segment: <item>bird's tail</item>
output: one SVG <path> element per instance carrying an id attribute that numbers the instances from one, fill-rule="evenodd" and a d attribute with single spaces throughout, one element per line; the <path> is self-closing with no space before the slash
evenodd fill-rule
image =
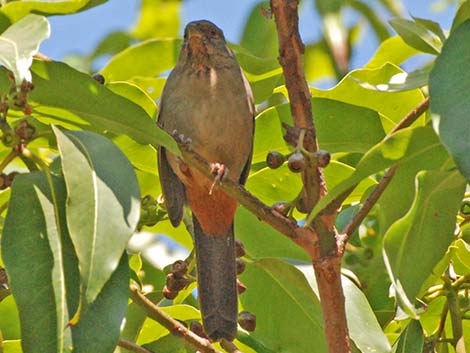
<path id="1" fill-rule="evenodd" d="M 198 296 L 200 304 L 204 329 L 208 337 L 216 341 L 223 338 L 231 341 L 236 337 L 238 312 L 237 301 L 236 268 L 234 240 L 234 231 L 233 223 L 226 235 L 222 236 L 209 236 L 204 233 L 197 219 L 193 215 L 194 232 L 196 248 L 198 283 Z"/>

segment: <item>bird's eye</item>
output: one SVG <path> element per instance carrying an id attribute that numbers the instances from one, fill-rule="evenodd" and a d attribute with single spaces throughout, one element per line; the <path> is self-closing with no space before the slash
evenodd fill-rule
<path id="1" fill-rule="evenodd" d="M 214 37 L 217 35 L 217 31 L 214 29 L 213 28 L 210 32 L 211 36 Z"/>

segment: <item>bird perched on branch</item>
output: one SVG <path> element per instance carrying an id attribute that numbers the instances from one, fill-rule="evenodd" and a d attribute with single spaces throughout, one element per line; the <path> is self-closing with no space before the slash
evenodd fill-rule
<path id="1" fill-rule="evenodd" d="M 214 173 L 244 185 L 249 172 L 253 146 L 254 122 L 254 103 L 251 89 L 232 51 L 228 48 L 222 31 L 211 22 L 203 20 L 189 23 L 185 29 L 184 40 L 178 62 L 168 78 L 161 97 L 158 125 L 169 133 L 176 133 L 189 139 L 193 150 L 212 163 Z M 214 181 L 187 165 L 180 159 L 160 147 L 158 152 L 160 179 L 169 217 L 175 227 L 181 222 L 184 203 L 192 209 L 198 276 L 198 294 L 205 333 L 213 340 L 225 339 L 233 340 L 236 334 L 238 309 L 237 303 L 236 268 L 234 244 L 234 217 L 238 203 L 214 185 Z"/>

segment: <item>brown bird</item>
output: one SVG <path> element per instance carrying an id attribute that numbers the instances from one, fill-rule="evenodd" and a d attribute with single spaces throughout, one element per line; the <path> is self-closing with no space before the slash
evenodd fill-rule
<path id="1" fill-rule="evenodd" d="M 222 31 L 211 22 L 203 20 L 189 23 L 185 29 L 184 40 L 178 62 L 168 78 L 161 97 L 158 125 L 167 132 L 181 134 L 190 139 L 192 149 L 209 161 L 225 177 L 244 185 L 249 172 L 253 146 L 254 122 L 254 103 L 251 89 L 232 51 L 228 48 Z M 185 202 L 192 209 L 198 277 L 198 294 L 205 332 L 213 340 L 225 339 L 233 340 L 236 334 L 238 313 L 233 221 L 238 203 L 217 187 L 212 190 L 213 182 L 175 156 L 159 147 L 159 171 L 162 188 L 170 220 L 175 227 L 181 222 Z"/>

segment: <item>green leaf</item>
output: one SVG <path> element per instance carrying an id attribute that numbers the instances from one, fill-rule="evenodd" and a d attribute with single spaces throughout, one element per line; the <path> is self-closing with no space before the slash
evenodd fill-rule
<path id="1" fill-rule="evenodd" d="M 66 329 L 69 318 L 68 308 L 65 296 L 65 266 L 70 261 L 66 256 L 64 238 L 68 237 L 64 213 L 66 194 L 63 178 L 48 176 L 43 173 L 21 174 L 15 178 L 7 217 L 5 223 L 2 239 L 2 256 L 9 274 L 11 287 L 19 310 L 22 336 L 22 346 L 25 353 L 42 352 L 66 352 L 71 343 L 70 329 Z M 35 332 L 41 332 L 40 336 Z"/>
<path id="2" fill-rule="evenodd" d="M 129 162 L 118 148 L 109 140 L 99 135 L 90 132 L 78 131 L 62 131 L 54 127 L 54 132 L 57 138 L 62 165 L 68 192 L 67 207 L 67 222 L 72 240 L 78 257 L 82 287 L 82 296 L 83 304 L 87 305 L 93 302 L 117 267 L 122 254 L 139 221 L 140 201 L 140 194 L 135 174 Z"/>
<path id="3" fill-rule="evenodd" d="M 456 215 L 465 191 L 466 182 L 457 171 L 450 172 L 444 171 L 419 172 L 416 179 L 417 187 L 414 202 L 406 215 L 390 227 L 385 236 L 384 243 L 384 260 L 401 306 L 412 317 L 417 317 L 412 303 L 418 295 L 423 284 L 432 273 L 433 269 L 446 252 L 453 239 Z M 416 258 L 419 258 L 419 266 L 416 266 Z"/>
<path id="4" fill-rule="evenodd" d="M 330 13 L 335 12 L 339 12 L 342 6 L 344 6 L 346 2 L 345 0 L 315 0 L 315 4 L 316 8 L 322 17 L 327 14 Z"/>
<path id="5" fill-rule="evenodd" d="M 470 122 L 468 118 L 470 111 L 470 103 L 466 94 L 470 89 L 470 71 L 461 69 L 467 65 L 470 59 L 470 21 L 467 21 L 456 29 L 445 43 L 441 54 L 437 59 L 431 72 L 429 85 L 431 100 L 431 109 L 433 113 L 433 124 L 438 127 L 440 138 L 454 159 L 459 169 L 466 178 L 470 181 L 470 160 L 468 156 L 470 152 Z"/>
<path id="6" fill-rule="evenodd" d="M 403 39 L 399 36 L 395 36 L 390 38 L 389 38 L 382 42 L 372 58 L 370 60 L 365 67 L 368 68 L 377 68 L 382 66 L 388 62 L 396 65 L 400 64 L 409 58 L 421 52 L 411 47 L 405 43 Z"/>
<path id="7" fill-rule="evenodd" d="M 331 153 L 342 152 L 365 152 L 384 137 L 385 133 L 378 114 L 373 110 L 335 100 L 323 98 L 312 98 L 312 105 L 320 148 L 327 150 Z M 253 164 L 265 161 L 267 154 L 274 150 L 285 154 L 289 152 L 289 149 L 284 141 L 282 122 L 292 125 L 291 115 L 288 103 L 267 109 L 257 116 L 256 121 L 255 138 L 253 158 Z"/>
<path id="8" fill-rule="evenodd" d="M 417 23 L 425 27 L 425 28 L 433 33 L 438 36 L 441 42 L 443 43 L 446 41 L 446 37 L 442 29 L 438 23 L 431 20 L 412 16 L 413 20 Z"/>
<path id="9" fill-rule="evenodd" d="M 39 13 L 45 15 L 58 15 L 74 13 L 85 10 L 103 3 L 108 0 L 43 0 L 39 1 L 9 1 L 1 7 L 0 12 L 8 17 L 13 23 L 30 13 Z"/>
<path id="10" fill-rule="evenodd" d="M 419 154 L 400 165 L 397 169 L 390 183 L 378 201 L 378 216 L 381 234 L 385 234 L 386 231 L 395 221 L 404 216 L 409 209 L 413 201 L 415 192 L 415 177 L 418 172 L 422 170 L 434 170 L 438 169 L 447 170 L 453 166 L 453 162 L 446 151 L 443 145 L 441 144 L 435 146 L 429 153 Z"/>
<path id="11" fill-rule="evenodd" d="M 451 29 L 451 33 L 463 23 L 468 20 L 470 19 L 470 1 L 466 0 L 466 1 L 462 2 L 456 13 L 455 17 L 454 17 Z"/>
<path id="12" fill-rule="evenodd" d="M 420 69 L 407 73 L 405 72 L 397 74 L 391 77 L 387 83 L 376 84 L 372 84 L 358 80 L 358 83 L 365 88 L 379 91 L 384 92 L 398 92 L 412 90 L 425 86 L 428 84 L 431 68 L 426 68 L 424 69 Z"/>
<path id="13" fill-rule="evenodd" d="M 105 55 L 113 55 L 119 52 L 124 50 L 129 47 L 133 39 L 131 35 L 126 32 L 117 31 L 109 34 L 97 45 L 93 53 L 89 57 L 90 60 L 93 60 L 100 56 Z"/>
<path id="14" fill-rule="evenodd" d="M 169 335 L 164 336 L 153 342 L 146 344 L 144 347 L 154 352 L 175 353 L 197 353 L 198 351 L 184 342 L 181 338 L 171 334 L 167 334 Z"/>
<path id="15" fill-rule="evenodd" d="M 35 88 L 28 96 L 28 103 L 32 105 L 36 116 L 40 120 L 47 123 L 57 123 L 69 128 L 79 128 L 97 131 L 101 133 L 111 132 L 115 134 L 124 134 L 142 144 L 150 144 L 154 146 L 161 144 L 179 156 L 179 151 L 173 139 L 166 133 L 157 127 L 155 123 L 141 107 L 109 90 L 106 86 L 101 85 L 89 76 L 77 71 L 62 63 L 54 62 L 35 61 L 32 67 Z"/>
<path id="16" fill-rule="evenodd" d="M 29 69 L 33 61 L 33 56 L 38 52 L 41 42 L 50 37 L 50 26 L 48 21 L 45 17 L 31 14 L 23 18 L 6 29 L 0 36 L 0 63 L 13 73 L 17 87 L 25 80 L 31 83 L 32 77 Z"/>
<path id="17" fill-rule="evenodd" d="M 3 299 L 0 306 L 0 330 L 5 340 L 12 340 L 21 338 L 20 329 L 20 322 L 18 310 L 16 303 L 13 296 L 9 294 L 9 296 Z"/>
<path id="18" fill-rule="evenodd" d="M 278 44 L 276 28 L 274 21 L 263 16 L 262 9 L 269 8 L 269 3 L 262 1 L 258 1 L 258 3 L 252 8 L 245 25 L 242 34 L 240 45 L 255 55 L 261 57 L 278 57 Z M 260 43 L 264 43 L 261 46 Z"/>
<path id="19" fill-rule="evenodd" d="M 22 349 L 21 348 L 21 340 L 12 340 L 10 341 L 4 341 L 3 344 L 3 352 L 1 353 L 23 353 Z"/>
<path id="20" fill-rule="evenodd" d="M 140 39 L 155 38 L 162 38 L 175 37 L 178 33 L 180 26 L 180 16 L 182 5 L 182 1 L 178 0 L 173 0 L 169 1 L 163 0 L 143 0 L 141 3 L 140 16 L 133 31 L 134 36 Z"/>
<path id="21" fill-rule="evenodd" d="M 396 345 L 395 353 L 422 353 L 424 345 L 424 335 L 422 327 L 419 321 L 415 320 L 411 320 L 411 321 L 404 331 L 402 333 Z"/>
<path id="22" fill-rule="evenodd" d="M 379 68 L 373 69 L 361 69 L 352 71 L 336 86 L 332 89 L 326 90 L 322 90 L 311 88 L 312 96 L 315 97 L 331 99 L 374 110 L 380 114 L 385 132 L 392 130 L 399 121 L 419 104 L 424 99 L 424 95 L 419 89 L 403 92 L 378 92 L 366 89 L 360 86 L 355 79 L 374 84 L 379 84 L 387 81 L 394 75 L 403 71 L 394 65 L 388 63 Z M 415 124 L 423 124 L 425 117 L 421 117 Z M 285 93 L 284 87 L 277 90 Z"/>
<path id="23" fill-rule="evenodd" d="M 323 208 L 345 191 L 349 189 L 368 176 L 378 172 L 390 166 L 398 163 L 402 164 L 413 158 L 418 158 L 418 156 L 426 156 L 434 151 L 441 146 L 440 142 L 433 130 L 429 127 L 419 127 L 417 128 L 409 128 L 401 130 L 389 136 L 376 145 L 365 154 L 356 167 L 356 171 L 347 179 L 334 188 L 330 190 L 328 194 L 318 202 L 308 217 L 308 222 L 314 219 Z"/>
<path id="24" fill-rule="evenodd" d="M 442 43 L 437 36 L 429 32 L 425 26 L 419 23 L 405 19 L 401 18 L 397 18 L 389 21 L 390 24 L 394 29 L 403 39 L 407 44 L 414 48 L 426 53 L 437 55 L 440 53 Z"/>
<path id="25" fill-rule="evenodd" d="M 172 68 L 176 64 L 181 46 L 181 39 L 149 39 L 128 48 L 124 50 L 112 58 L 100 72 L 105 78 L 107 82 L 118 81 L 125 81 L 137 76 L 151 77 L 162 73 Z"/>
<path id="26" fill-rule="evenodd" d="M 328 352 L 323 331 L 323 320 L 319 301 L 301 272 L 291 265 L 279 260 L 271 259 L 264 259 L 247 264 L 245 272 L 241 276 L 242 282 L 249 288 L 240 298 L 244 309 L 256 315 L 257 319 L 257 326 L 255 331 L 250 334 L 251 338 L 274 352 L 304 353 L 310 352 L 314 346 L 316 353 Z M 249 342 L 242 342 L 250 346 Z"/>
<path id="27" fill-rule="evenodd" d="M 144 91 L 139 87 L 133 83 L 121 81 L 115 81 L 106 85 L 110 90 L 119 95 L 124 97 L 133 102 L 137 105 L 141 106 L 150 117 L 154 119 L 156 116 L 157 111 L 157 107 L 155 101 Z"/>
<path id="28" fill-rule="evenodd" d="M 127 254 L 123 253 L 118 266 L 107 282 L 104 286 L 101 292 L 85 313 L 81 315 L 79 322 L 72 328 L 72 332 L 74 344 L 74 353 L 87 353 L 91 352 L 110 353 L 114 352 L 120 333 L 121 324 L 126 315 L 129 292 L 129 283 L 130 277 Z"/>
<path id="29" fill-rule="evenodd" d="M 334 65 L 329 54 L 329 50 L 324 39 L 315 43 L 306 45 L 305 50 L 303 57 L 304 63 L 304 69 L 307 81 L 310 82 L 320 80 L 326 78 L 336 78 L 336 74 L 335 70 Z"/>
<path id="30" fill-rule="evenodd" d="M 363 292 L 349 279 L 343 276 L 342 282 L 345 298 L 346 313 L 349 331 L 352 339 L 362 353 L 387 353 L 391 351 L 391 347 L 376 318 Z"/>

